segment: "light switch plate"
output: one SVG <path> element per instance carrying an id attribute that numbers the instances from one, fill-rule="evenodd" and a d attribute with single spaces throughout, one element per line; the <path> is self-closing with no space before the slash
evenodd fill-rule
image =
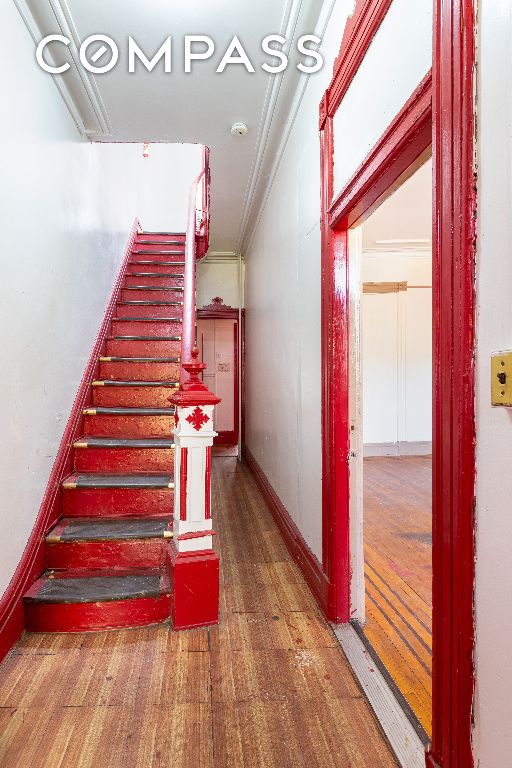
<path id="1" fill-rule="evenodd" d="M 491 372 L 492 378 L 492 405 L 512 407 L 512 351 L 505 351 L 492 354 Z"/>

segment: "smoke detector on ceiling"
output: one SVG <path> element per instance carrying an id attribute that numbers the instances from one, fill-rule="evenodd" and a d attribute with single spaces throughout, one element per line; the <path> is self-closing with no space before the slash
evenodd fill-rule
<path id="1" fill-rule="evenodd" d="M 231 128 L 231 134 L 235 136 L 243 136 L 247 135 L 249 130 L 247 125 L 243 122 L 235 122 Z"/>

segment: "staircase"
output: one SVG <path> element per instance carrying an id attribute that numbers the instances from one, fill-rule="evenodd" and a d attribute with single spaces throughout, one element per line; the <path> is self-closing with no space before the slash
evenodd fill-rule
<path id="1" fill-rule="evenodd" d="M 172 438 L 175 411 L 168 401 L 179 385 L 185 260 L 185 233 L 138 233 L 125 272 L 104 355 L 99 360 L 99 375 L 90 388 L 89 404 L 83 411 L 83 435 L 73 443 L 73 471 L 62 483 L 62 516 L 45 537 L 46 570 L 24 595 L 26 628 L 33 631 L 77 631 L 140 626 L 165 621 L 170 617 L 172 596 L 169 548 L 172 537 L 174 446 Z"/>

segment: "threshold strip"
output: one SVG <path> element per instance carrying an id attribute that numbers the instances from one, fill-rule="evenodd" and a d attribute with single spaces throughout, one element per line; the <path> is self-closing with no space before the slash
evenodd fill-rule
<path id="1" fill-rule="evenodd" d="M 389 673 L 385 675 L 382 663 L 371 652 L 368 642 L 364 642 L 361 635 L 353 624 L 333 625 L 335 635 L 386 737 L 390 746 L 402 768 L 425 768 L 425 750 L 430 742 L 428 735 L 417 721 L 413 724 L 410 718 L 412 711 L 390 678 Z M 409 713 L 404 708 L 405 703 Z"/>

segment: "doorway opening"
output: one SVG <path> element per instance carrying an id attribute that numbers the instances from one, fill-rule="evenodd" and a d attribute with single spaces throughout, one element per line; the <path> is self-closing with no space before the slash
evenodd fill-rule
<path id="1" fill-rule="evenodd" d="M 218 433 L 214 440 L 214 446 L 235 449 L 234 456 L 238 453 L 239 430 L 239 365 L 238 342 L 239 336 L 237 316 L 213 317 L 205 310 L 198 310 L 197 331 L 197 342 L 201 358 L 207 367 L 203 374 L 203 379 L 211 391 L 215 392 L 221 401 L 216 407 L 214 415 L 214 429 Z M 232 455 L 228 452 L 222 451 L 222 455 Z M 231 314 L 239 315 L 237 311 Z"/>
<path id="2" fill-rule="evenodd" d="M 351 488 L 351 515 L 363 522 L 364 599 L 359 630 L 366 645 L 425 744 L 431 735 L 432 709 L 432 161 L 428 160 L 357 228 L 350 233 L 350 253 L 355 287 L 351 301 L 357 303 L 351 310 L 355 329 L 351 336 Z"/>

